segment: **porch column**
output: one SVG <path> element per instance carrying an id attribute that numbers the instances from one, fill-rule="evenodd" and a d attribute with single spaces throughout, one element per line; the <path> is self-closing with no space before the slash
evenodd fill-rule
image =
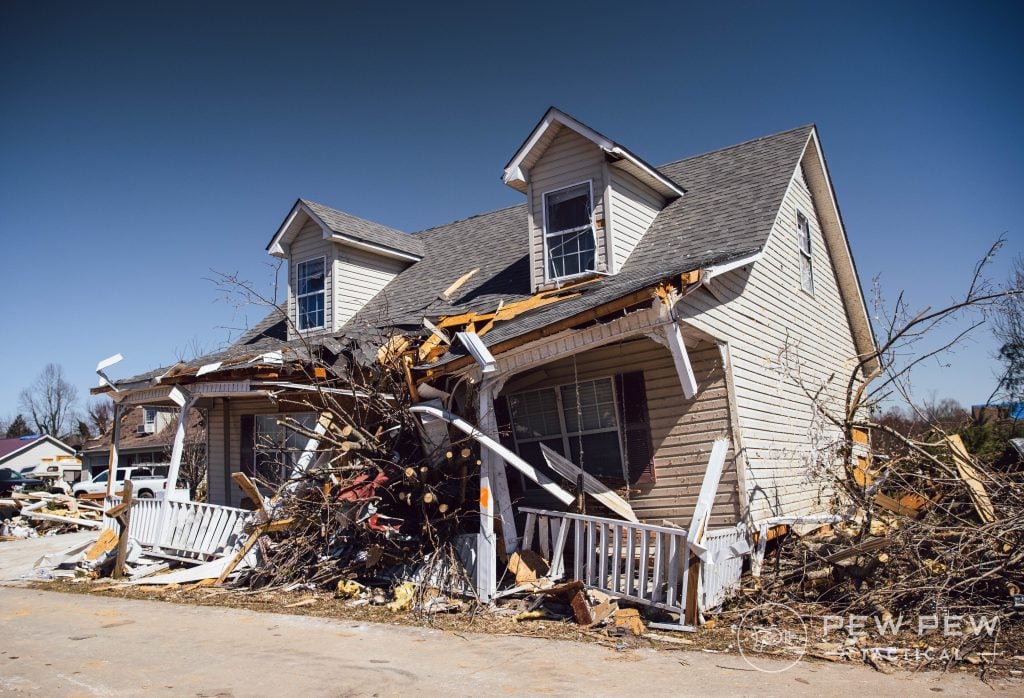
<path id="1" fill-rule="evenodd" d="M 175 491 L 183 452 L 189 411 L 197 399 L 191 393 L 181 386 L 175 386 L 171 391 L 169 396 L 180 408 L 168 474 L 168 489 L 165 498 L 165 504 L 170 495 Z"/>
<path id="2" fill-rule="evenodd" d="M 507 479 L 507 471 L 503 459 L 488 449 L 481 449 L 481 469 L 487 466 L 490 470 L 490 479 L 494 501 L 498 508 L 498 513 L 501 521 L 506 553 L 510 554 L 518 550 L 519 540 Z M 479 390 L 479 405 L 478 426 L 479 430 L 496 441 L 500 438 L 494 407 L 494 401 L 504 382 L 494 379 L 485 379 L 481 384 Z"/>
<path id="3" fill-rule="evenodd" d="M 115 402 L 113 408 L 113 423 L 108 466 L 107 492 L 107 496 L 113 495 L 113 486 L 119 459 L 119 446 L 122 409 L 120 403 Z"/>
<path id="4" fill-rule="evenodd" d="M 692 399 L 698 390 L 697 384 L 678 323 L 674 322 L 664 327 L 665 338 L 668 344 L 682 388 L 684 396 L 687 400 Z"/>

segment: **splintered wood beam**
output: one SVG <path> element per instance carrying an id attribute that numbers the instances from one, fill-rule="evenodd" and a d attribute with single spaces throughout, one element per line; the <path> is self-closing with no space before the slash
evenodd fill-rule
<path id="1" fill-rule="evenodd" d="M 231 474 L 231 478 L 241 490 L 263 514 L 268 514 L 265 504 L 264 499 L 258 488 L 246 474 L 242 472 L 236 472 Z"/>
<path id="2" fill-rule="evenodd" d="M 440 294 L 440 296 L 443 300 L 447 300 L 472 277 L 479 272 L 479 268 L 475 268 L 461 276 Z"/>
<path id="3" fill-rule="evenodd" d="M 441 346 L 443 340 L 441 338 L 438 334 L 432 334 L 418 347 L 418 356 L 420 361 L 423 361 L 427 359 L 433 350 Z"/>

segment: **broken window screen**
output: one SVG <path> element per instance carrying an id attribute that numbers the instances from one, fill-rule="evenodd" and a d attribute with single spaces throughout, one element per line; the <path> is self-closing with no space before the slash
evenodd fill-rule
<path id="1" fill-rule="evenodd" d="M 316 259 L 301 262 L 297 265 L 295 290 L 296 296 L 296 308 L 297 314 L 296 323 L 299 330 L 305 330 L 322 328 L 324 324 L 325 290 L 325 258 L 321 257 Z"/>
<path id="2" fill-rule="evenodd" d="M 277 484 L 282 482 L 289 476 L 308 442 L 308 438 L 277 422 L 291 419 L 306 429 L 312 431 L 315 426 L 317 416 L 313 413 L 256 415 L 254 426 L 254 452 L 257 478 L 268 484 Z"/>
<path id="3" fill-rule="evenodd" d="M 582 448 L 582 467 L 589 473 L 612 480 L 625 480 L 613 381 L 610 377 L 516 394 L 509 396 L 517 450 L 520 456 L 535 466 L 547 469 L 539 447 L 541 442 L 575 463 L 580 464 Z"/>
<path id="4" fill-rule="evenodd" d="M 547 259 L 547 276 L 552 279 L 576 275 L 596 270 L 596 244 L 591 222 L 591 203 L 590 182 L 545 194 L 545 229 L 544 242 Z"/>
<path id="5" fill-rule="evenodd" d="M 809 294 L 813 294 L 814 286 L 813 281 L 812 264 L 811 234 L 808 220 L 803 214 L 798 212 L 797 217 L 798 226 L 801 282 L 802 289 Z"/>

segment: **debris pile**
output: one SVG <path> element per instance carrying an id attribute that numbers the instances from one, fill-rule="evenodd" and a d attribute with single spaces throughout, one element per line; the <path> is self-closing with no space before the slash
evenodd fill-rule
<path id="1" fill-rule="evenodd" d="M 69 495 L 40 492 L 14 492 L 9 499 L 0 500 L 0 506 L 5 514 L 12 514 L 5 517 L 0 528 L 0 540 L 27 538 L 42 535 L 55 535 L 76 530 L 101 527 L 102 507 L 79 501 Z"/>
<path id="2" fill-rule="evenodd" d="M 902 454 L 882 461 L 880 467 L 864 469 L 841 483 L 849 503 L 845 523 L 820 527 L 801 536 L 782 529 L 769 545 L 771 552 L 760 577 L 739 602 L 741 608 L 771 602 L 801 606 L 810 615 L 877 618 L 882 624 L 903 623 L 916 628 L 920 618 L 938 618 L 937 636 L 927 641 L 956 649 L 959 655 L 992 649 L 993 639 L 988 633 L 942 633 L 944 619 L 953 618 L 958 625 L 967 618 L 997 620 L 1001 641 L 1011 654 L 1021 654 L 1024 647 L 1024 484 L 1018 474 L 992 472 L 971 459 L 957 435 L 929 444 L 923 456 Z"/>

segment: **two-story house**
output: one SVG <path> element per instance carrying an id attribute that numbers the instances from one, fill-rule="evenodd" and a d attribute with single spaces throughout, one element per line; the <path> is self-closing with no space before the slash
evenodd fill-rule
<path id="1" fill-rule="evenodd" d="M 695 508 L 715 439 L 727 439 L 729 449 L 711 509 L 711 525 L 726 525 L 824 511 L 830 495 L 816 471 L 835 465 L 830 445 L 844 436 L 820 417 L 818 405 L 829 401 L 842 410 L 844 375 L 875 349 L 868 314 L 815 126 L 805 126 L 657 166 L 553 107 L 542 118 L 502 170 L 503 182 L 523 195 L 522 203 L 413 233 L 402 232 L 305 200 L 296 201 L 266 249 L 287 262 L 287 302 L 226 350 L 197 360 L 116 382 L 120 404 L 166 404 L 174 386 L 187 387 L 191 404 L 207 410 L 210 502 L 237 505 L 243 496 L 231 484 L 232 472 L 257 473 L 306 441 L 277 424 L 278 415 L 288 413 L 312 426 L 316 418 L 306 386 L 314 379 L 310 353 L 372 361 L 381 345 L 402 334 L 426 339 L 415 348 L 412 379 L 454 393 L 447 407 L 479 405 L 463 416 L 496 436 L 531 466 L 545 470 L 544 445 L 624 494 L 639 520 L 686 525 Z M 505 534 L 518 528 L 501 501 L 565 508 L 532 482 L 494 457 L 484 459 L 483 472 L 496 493 Z M 453 338 L 456 332 L 470 333 L 473 346 Z M 480 365 L 481 346 L 489 363 Z"/>

